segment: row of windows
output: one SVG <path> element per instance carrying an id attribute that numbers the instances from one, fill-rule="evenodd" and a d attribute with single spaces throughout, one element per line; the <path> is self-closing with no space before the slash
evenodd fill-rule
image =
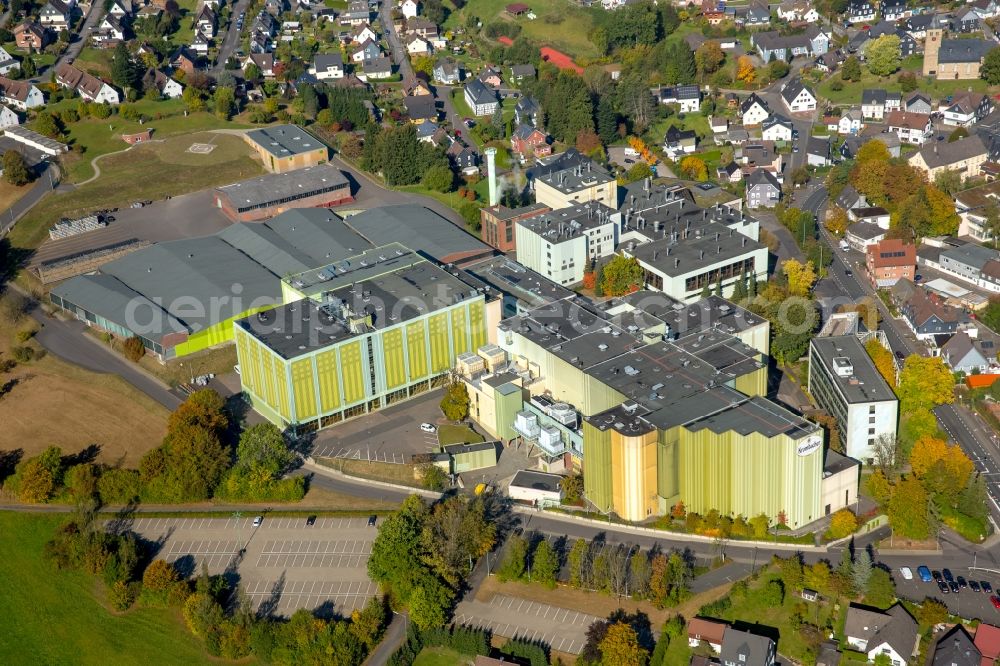
<path id="1" fill-rule="evenodd" d="M 724 281 L 733 278 L 742 276 L 747 273 L 755 276 L 755 262 L 754 257 L 750 257 L 744 260 L 740 260 L 717 269 L 714 269 L 693 277 L 687 278 L 685 282 L 685 288 L 687 292 L 697 291 L 703 289 L 706 285 L 713 286 L 719 282 L 720 278 Z"/>

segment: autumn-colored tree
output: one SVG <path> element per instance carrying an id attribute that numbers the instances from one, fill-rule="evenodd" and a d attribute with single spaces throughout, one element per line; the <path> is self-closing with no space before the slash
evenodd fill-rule
<path id="1" fill-rule="evenodd" d="M 919 478 L 926 476 L 937 462 L 945 457 L 948 447 L 947 441 L 930 436 L 924 436 L 916 441 L 911 451 L 909 460 L 912 472 Z"/>
<path id="2" fill-rule="evenodd" d="M 926 539 L 930 533 L 930 523 L 928 517 L 928 495 L 920 480 L 914 475 L 907 475 L 894 487 L 887 512 L 892 527 L 895 533 L 901 536 L 914 539 Z"/>
<path id="3" fill-rule="evenodd" d="M 143 574 L 143 588 L 152 592 L 163 592 L 169 590 L 179 578 L 178 573 L 171 564 L 162 559 L 158 559 L 150 563 L 145 570 Z"/>
<path id="4" fill-rule="evenodd" d="M 929 628 L 947 621 L 950 613 L 946 605 L 935 599 L 928 597 L 916 608 L 915 618 L 922 628 Z"/>
<path id="5" fill-rule="evenodd" d="M 602 275 L 602 285 L 605 296 L 621 296 L 633 292 L 641 286 L 643 278 L 643 271 L 637 260 L 631 257 L 627 258 L 616 254 L 603 268 Z"/>
<path id="6" fill-rule="evenodd" d="M 671 509 L 671 514 L 673 518 L 678 519 L 683 519 L 686 514 L 686 510 L 684 505 L 682 501 L 678 501 Z"/>
<path id="7" fill-rule="evenodd" d="M 17 490 L 19 501 L 26 503 L 39 503 L 46 502 L 51 498 L 56 486 L 53 474 L 40 458 L 28 459 L 18 473 L 19 481 Z"/>
<path id="8" fill-rule="evenodd" d="M 576 147 L 577 151 L 585 155 L 589 155 L 594 151 L 602 149 L 602 143 L 599 136 L 593 130 L 588 128 L 580 131 L 576 137 Z"/>
<path id="9" fill-rule="evenodd" d="M 885 143 L 876 139 L 871 139 L 862 145 L 859 149 L 855 157 L 856 164 L 864 164 L 871 161 L 884 162 L 888 163 L 892 157 Z"/>
<path id="10" fill-rule="evenodd" d="M 834 205 L 828 211 L 825 226 L 829 232 L 839 236 L 843 235 L 850 223 L 846 212 L 841 208 Z"/>
<path id="11" fill-rule="evenodd" d="M 586 289 L 591 290 L 595 289 L 596 285 L 596 271 L 585 271 L 583 278 L 583 288 Z"/>
<path id="12" fill-rule="evenodd" d="M 714 40 L 708 40 L 698 47 L 694 55 L 698 72 L 701 77 L 712 74 L 720 68 L 725 59 L 725 54 L 722 50 L 718 42 Z"/>
<path id="13" fill-rule="evenodd" d="M 891 483 L 881 469 L 875 469 L 867 480 L 866 486 L 868 494 L 881 506 L 885 506 L 891 497 L 892 489 Z"/>
<path id="14" fill-rule="evenodd" d="M 228 420 L 224 411 L 224 399 L 215 391 L 211 389 L 203 389 L 190 394 L 186 400 L 172 412 L 168 421 L 168 432 L 182 429 L 186 426 L 198 426 L 219 436 L 228 426 Z"/>
<path id="15" fill-rule="evenodd" d="M 744 55 L 739 57 L 737 64 L 737 72 L 736 76 L 737 80 L 741 81 L 747 84 L 753 84 L 756 78 L 756 71 L 752 61 L 748 56 Z"/>
<path id="16" fill-rule="evenodd" d="M 816 275 L 812 261 L 808 261 L 803 264 L 794 259 L 788 259 L 782 265 L 782 269 L 787 279 L 789 294 L 804 297 L 808 296 L 816 280 Z"/>
<path id="17" fill-rule="evenodd" d="M 851 175 L 851 182 L 860 193 L 865 195 L 871 205 L 882 205 L 886 203 L 885 177 L 888 171 L 889 165 L 887 161 L 871 159 L 863 162 L 858 161 Z M 870 141 L 865 147 L 875 144 L 885 147 L 879 141 Z"/>
<path id="18" fill-rule="evenodd" d="M 877 339 L 873 338 L 865 344 L 865 348 L 879 373 L 891 387 L 895 387 L 896 383 L 896 372 L 894 359 L 892 353 L 879 343 Z"/>
<path id="19" fill-rule="evenodd" d="M 856 516 L 850 509 L 844 508 L 835 512 L 831 517 L 830 528 L 830 535 L 835 539 L 839 539 L 847 536 L 858 530 L 858 521 Z"/>
<path id="20" fill-rule="evenodd" d="M 608 627 L 607 632 L 599 647 L 602 658 L 601 662 L 602 666 L 645 666 L 649 654 L 647 650 L 640 645 L 638 635 L 630 625 L 623 622 L 617 622 Z"/>
<path id="21" fill-rule="evenodd" d="M 141 338 L 137 336 L 131 336 L 125 340 L 122 346 L 122 353 L 127 359 L 135 363 L 142 359 L 145 353 L 145 347 Z"/>
<path id="22" fill-rule="evenodd" d="M 957 231 L 960 220 L 959 216 L 955 209 L 954 199 L 934 185 L 926 185 L 924 191 L 930 228 L 929 235 L 935 236 L 948 235 L 954 235 Z"/>
<path id="23" fill-rule="evenodd" d="M 899 380 L 897 395 L 901 403 L 899 412 L 906 413 L 919 408 L 928 408 L 953 402 L 954 398 L 954 377 L 941 357 L 925 357 L 914 354 L 906 358 Z"/>
<path id="24" fill-rule="evenodd" d="M 705 162 L 701 158 L 692 155 L 683 158 L 679 164 L 679 168 L 683 175 L 690 179 L 698 181 L 706 181 L 708 177 L 707 166 Z"/>
<path id="25" fill-rule="evenodd" d="M 825 592 L 829 589 L 831 573 L 830 565 L 824 561 L 819 561 L 811 566 L 807 566 L 803 567 L 803 582 L 804 586 L 821 592 Z"/>

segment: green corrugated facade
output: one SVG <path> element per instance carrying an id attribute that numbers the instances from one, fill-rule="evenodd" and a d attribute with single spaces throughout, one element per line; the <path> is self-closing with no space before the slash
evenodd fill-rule
<path id="1" fill-rule="evenodd" d="M 611 430 L 602 431 L 584 420 L 583 429 L 585 445 L 585 455 L 584 486 L 587 499 L 602 511 L 611 511 L 613 503 L 612 459 L 611 442 Z"/>
<path id="2" fill-rule="evenodd" d="M 319 427 L 408 396 L 426 388 L 429 381 L 449 371 L 457 354 L 481 346 L 487 339 L 484 297 L 479 296 L 400 324 L 351 338 L 288 360 L 283 359 L 239 326 L 234 327 L 243 388 L 249 395 L 256 409 L 280 426 L 316 423 Z M 327 423 L 316 420 L 333 418 Z"/>

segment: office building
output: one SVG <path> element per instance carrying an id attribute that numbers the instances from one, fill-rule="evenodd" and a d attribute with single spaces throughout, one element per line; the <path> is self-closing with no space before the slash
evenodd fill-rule
<path id="1" fill-rule="evenodd" d="M 851 335 L 813 338 L 810 345 L 808 390 L 818 404 L 836 419 L 846 454 L 852 458 L 867 460 L 874 458 L 874 447 L 879 437 L 895 438 L 898 418 L 898 401 L 891 388 L 878 371 L 859 338 Z"/>
<path id="2" fill-rule="evenodd" d="M 480 210 L 482 239 L 486 243 L 502 252 L 511 252 L 516 250 L 516 243 L 515 224 L 520 220 L 529 218 L 550 210 L 547 206 L 538 203 L 512 209 L 500 204 L 494 206 L 484 207 Z"/>
<path id="3" fill-rule="evenodd" d="M 303 129 L 295 125 L 287 124 L 261 128 L 249 131 L 244 135 L 246 141 L 256 153 L 265 169 L 273 173 L 282 173 L 325 163 L 328 159 L 328 149 L 326 145 Z"/>
<path id="4" fill-rule="evenodd" d="M 543 204 L 553 210 L 565 208 L 592 201 L 596 201 L 612 208 L 618 208 L 617 184 L 616 179 L 604 169 L 589 159 L 584 159 L 569 167 L 550 171 L 538 176 L 532 181 L 534 189 L 536 203 Z"/>

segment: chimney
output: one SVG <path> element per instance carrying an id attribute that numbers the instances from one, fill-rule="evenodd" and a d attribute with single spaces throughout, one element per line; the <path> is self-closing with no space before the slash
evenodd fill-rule
<path id="1" fill-rule="evenodd" d="M 679 267 L 679 258 L 675 258 L 674 261 L 674 267 L 675 269 Z"/>
<path id="2" fill-rule="evenodd" d="M 495 207 L 498 203 L 498 198 L 496 168 L 495 162 L 496 148 L 485 148 L 485 152 L 487 159 L 487 167 L 489 187 L 489 207 Z"/>

